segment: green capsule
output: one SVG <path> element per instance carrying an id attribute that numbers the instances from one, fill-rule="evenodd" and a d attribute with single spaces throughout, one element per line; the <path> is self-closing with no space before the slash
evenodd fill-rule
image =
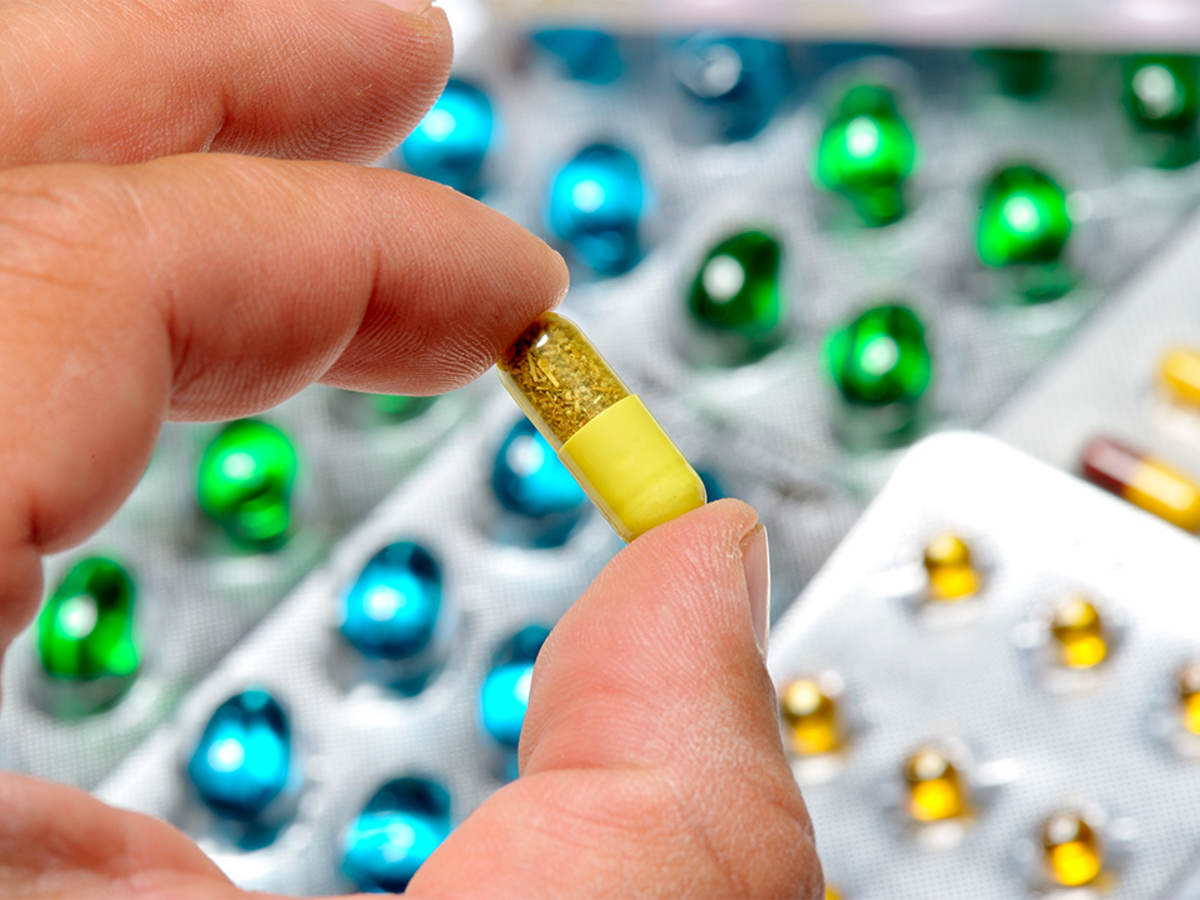
<path id="1" fill-rule="evenodd" d="M 1149 163 L 1165 168 L 1177 168 L 1194 162 L 1200 155 L 1200 141 L 1197 134 L 1200 121 L 1200 58 L 1193 56 L 1160 54 L 1129 56 L 1122 63 L 1123 85 L 1123 102 L 1131 123 L 1140 134 Z"/>
<path id="2" fill-rule="evenodd" d="M 977 235 L 977 248 L 980 259 L 986 266 L 997 267 L 1025 264 L 1045 264 L 1059 262 L 1071 232 L 1072 222 L 1068 209 L 1066 191 L 1047 174 L 1029 165 L 1010 165 L 994 173 L 984 185 Z"/>
<path id="3" fill-rule="evenodd" d="M 1200 111 L 1200 68 L 1196 57 L 1179 55 L 1140 55 L 1123 59 L 1123 101 L 1133 123 L 1142 130 L 1188 136 L 1195 131 Z"/>
<path id="4" fill-rule="evenodd" d="M 777 330 L 782 318 L 783 304 L 780 289 L 781 246 L 775 238 L 761 231 L 753 230 L 736 234 L 721 241 L 708 252 L 693 281 L 688 296 L 688 308 L 694 319 L 702 325 L 717 331 L 736 334 L 753 341 L 765 339 Z"/>
<path id="5" fill-rule="evenodd" d="M 978 58 L 991 69 L 996 78 L 1000 91 L 1008 96 L 1023 99 L 1031 99 L 1045 93 L 1051 83 L 1053 55 L 1046 50 L 1031 48 L 987 48 L 977 51 Z"/>
<path id="6" fill-rule="evenodd" d="M 888 88 L 874 84 L 861 84 L 850 88 L 843 96 L 821 135 L 813 168 L 813 177 L 816 183 L 847 198 L 864 223 L 873 226 L 885 225 L 901 219 L 905 213 L 904 183 L 917 166 L 917 147 L 911 130 L 899 111 L 895 94 Z"/>
<path id="7" fill-rule="evenodd" d="M 251 550 L 274 550 L 286 543 L 292 531 L 291 494 L 298 471 L 298 458 L 291 440 L 280 429 L 259 420 L 243 419 L 228 424 L 212 439 L 203 453 L 198 470 L 197 495 L 200 509 L 238 545 Z"/>
<path id="8" fill-rule="evenodd" d="M 409 421 L 418 417 L 430 408 L 437 400 L 437 396 L 419 396 L 376 394 L 368 395 L 371 408 L 379 417 L 391 423 L 397 424 Z"/>
<path id="9" fill-rule="evenodd" d="M 887 303 L 866 309 L 845 325 L 831 332 L 826 339 L 823 350 L 825 364 L 835 386 L 848 404 L 863 407 L 880 407 L 896 404 L 915 404 L 925 393 L 931 381 L 933 368 L 931 354 L 926 344 L 923 324 L 916 314 L 906 305 Z"/>
<path id="10" fill-rule="evenodd" d="M 133 579 L 120 563 L 103 557 L 88 557 L 78 561 L 69 569 L 39 614 L 37 625 L 38 651 L 43 670 L 52 678 L 80 682 L 89 682 L 104 678 L 129 679 L 138 671 L 140 654 L 134 626 L 135 586 Z"/>

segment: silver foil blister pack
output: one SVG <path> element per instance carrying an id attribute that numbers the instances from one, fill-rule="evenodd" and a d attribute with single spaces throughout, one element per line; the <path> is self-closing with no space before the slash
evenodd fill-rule
<path id="1" fill-rule="evenodd" d="M 915 447 L 772 635 L 768 665 L 782 697 L 795 679 L 816 679 L 836 701 L 841 736 L 829 753 L 793 754 L 796 777 L 804 789 L 828 883 L 848 898 L 980 897 L 1144 898 L 1175 896 L 1200 856 L 1200 814 L 1192 801 L 1200 787 L 1196 734 L 1185 729 L 1175 685 L 1179 667 L 1200 654 L 1200 615 L 1190 593 L 1200 574 L 1200 544 L 1096 489 L 983 435 L 960 432 L 931 437 Z M 979 590 L 952 603 L 931 598 L 923 554 L 932 538 L 952 533 L 969 545 Z M 928 818 L 914 818 L 904 760 L 920 748 L 933 746 L 955 763 L 963 798 L 958 814 L 943 794 L 917 797 Z M 1082 597 L 1092 604 L 1103 624 L 1104 655 L 1085 644 L 1090 666 L 1064 666 L 1053 629 L 1059 605 Z M 1099 868 L 1081 852 L 1060 860 L 1071 888 L 1056 881 L 1040 836 L 1049 816 L 1082 814 L 1099 844 Z"/>
<path id="2" fill-rule="evenodd" d="M 167 425 L 141 483 L 112 521 L 82 546 L 48 559 L 43 567 L 48 595 L 73 563 L 94 554 L 112 558 L 127 566 L 136 586 L 135 625 L 143 659 L 131 688 L 109 708 L 63 715 L 52 692 L 57 686 L 39 667 L 35 626 L 23 632 L 8 651 L 4 663 L 5 698 L 0 715 L 0 741 L 11 767 L 82 787 L 91 787 L 172 712 L 181 695 L 222 660 L 231 647 L 324 555 L 349 522 L 356 521 L 448 434 L 476 402 L 476 390 L 445 396 L 415 420 L 394 424 L 370 406 L 370 397 L 315 387 L 258 418 L 277 425 L 290 436 L 299 456 L 299 473 L 292 500 L 294 535 L 278 551 L 257 553 L 238 548 L 198 511 L 196 496 L 197 464 L 205 445 L 220 429 L 215 425 Z"/>
<path id="3" fill-rule="evenodd" d="M 599 140 L 625 148 L 637 159 L 650 198 L 638 229 L 645 256 L 628 274 L 600 279 L 561 241 L 574 275 L 571 302 L 620 371 L 639 371 L 652 392 L 678 398 L 696 414 L 758 436 L 866 497 L 876 490 L 897 456 L 888 449 L 929 431 L 982 424 L 1146 258 L 1157 253 L 1200 198 L 1200 174 L 1192 169 L 1164 171 L 1138 165 L 1136 144 L 1122 110 L 1119 67 L 1111 57 L 1062 53 L 1054 62 L 1054 83 L 1044 95 L 1028 101 L 999 95 L 989 71 L 967 52 L 918 48 L 859 58 L 831 46 L 787 46 L 794 85 L 762 132 L 747 141 L 715 141 L 707 132 L 714 114 L 686 96 L 671 72 L 679 38 L 621 37 L 627 76 L 608 86 L 565 81 L 542 59 L 501 30 L 475 43 L 458 73 L 491 95 L 503 132 L 492 162 L 484 164 L 485 200 L 541 234 L 554 172 L 583 147 Z M 824 338 L 863 309 L 885 301 L 911 305 L 924 324 L 935 372 L 915 429 L 902 440 L 846 438 L 845 409 L 820 358 Z M 894 90 L 919 147 L 919 165 L 908 183 L 909 211 L 899 222 L 876 228 L 847 224 L 840 199 L 813 184 L 812 161 L 831 107 L 847 85 L 876 82 Z M 1034 163 L 1065 186 L 1074 227 L 1065 252 L 1078 284 L 1058 301 L 1026 305 L 1015 297 L 1009 275 L 981 266 L 974 243 L 982 182 L 999 166 L 1016 162 Z M 780 283 L 784 320 L 773 351 L 754 361 L 734 365 L 707 346 L 720 340 L 690 318 L 685 300 L 707 254 L 719 241 L 750 228 L 766 231 L 782 244 Z"/>
<path id="4" fill-rule="evenodd" d="M 634 151 L 655 199 L 640 229 L 647 254 L 629 274 L 601 280 L 574 264 L 575 285 L 565 305 L 700 470 L 759 509 L 772 535 L 776 615 L 806 585 L 896 459 L 896 452 L 851 452 L 832 433 L 838 402 L 818 359 L 821 338 L 864 304 L 894 298 L 912 304 L 925 321 L 936 369 L 924 430 L 983 421 L 1165 237 L 1200 195 L 1200 174 L 1139 169 L 1130 163 L 1113 70 L 1094 57 L 1063 57 L 1060 89 L 1032 104 L 991 96 L 986 75 L 961 51 L 903 51 L 895 58 L 835 63 L 836 50 L 790 46 L 787 53 L 801 83 L 760 136 L 738 144 L 710 140 L 705 112 L 682 94 L 670 73 L 673 40 L 628 37 L 628 77 L 607 88 L 565 81 L 530 53 L 522 35 L 484 29 L 460 44 L 456 74 L 480 84 L 496 108 L 500 130 L 483 169 L 484 200 L 542 234 L 546 191 L 556 169 L 588 141 L 612 140 Z M 119 704 L 84 719 L 60 720 L 38 699 L 39 672 L 32 633 L 23 634 L 6 656 L 0 751 L 12 767 L 90 788 L 119 805 L 154 813 L 184 827 L 242 885 L 282 891 L 329 891 L 348 886 L 338 873 L 338 835 L 383 780 L 414 773 L 446 785 L 457 821 L 504 781 L 500 760 L 476 722 L 479 685 L 496 647 L 525 624 L 551 625 L 620 545 L 593 511 L 560 546 L 537 549 L 519 540 L 527 529 L 498 506 L 487 475 L 518 410 L 489 382 L 443 398 L 418 418 L 390 424 L 359 397 L 316 387 L 263 416 L 289 431 L 303 460 L 294 506 L 300 529 L 275 555 L 230 553 L 197 518 L 194 465 L 211 426 L 169 426 L 143 483 L 117 518 L 85 546 L 46 563 L 49 590 L 71 561 L 94 551 L 127 561 L 138 580 L 143 673 Z M 808 165 L 829 99 L 844 80 L 868 72 L 897 88 L 922 150 L 908 218 L 884 229 L 829 229 L 830 199 L 812 185 Z M 296 768 L 290 809 L 276 838 L 254 850 L 236 846 L 197 800 L 183 771 L 186 756 L 215 707 L 232 694 L 258 684 L 272 691 L 293 721 Z M 974 261 L 973 212 L 979 181 L 997 162 L 1030 158 L 1068 186 L 1076 225 L 1071 253 L 1081 284 L 1063 299 L 1036 308 L 998 299 L 1004 288 Z M 446 605 L 428 685 L 409 696 L 380 683 L 337 633 L 338 601 L 372 554 L 396 539 L 426 544 L 444 571 Z M 782 242 L 787 340 L 759 362 L 733 367 L 702 362 L 688 348 L 696 335 L 683 298 L 704 254 L 716 241 L 743 227 L 769 228 Z"/>
<path id="5" fill-rule="evenodd" d="M 181 703 L 177 717 L 129 755 L 95 791 L 104 800 L 163 818 L 187 830 L 235 881 L 248 888 L 309 894 L 351 888 L 338 869 L 342 833 L 376 789 L 393 778 L 429 778 L 449 791 L 452 821 L 459 821 L 512 776 L 511 761 L 479 726 L 480 689 L 498 647 L 527 625 L 552 626 L 622 544 L 593 509 L 561 546 L 541 548 L 498 541 L 513 515 L 494 501 L 487 480 L 498 448 L 520 413 L 494 382 L 482 414 L 471 429 L 461 429 L 436 456 L 345 537 L 325 561 L 289 594 Z M 230 696 L 251 687 L 263 687 L 277 699 L 290 718 L 297 785 L 293 805 L 278 833 L 264 846 L 249 849 L 200 803 L 184 766 L 213 710 Z M 379 548 L 398 541 L 416 541 L 437 559 L 444 579 L 439 641 L 428 682 L 408 696 L 378 678 L 338 631 L 342 598 Z M 772 466 L 741 441 L 721 442 L 680 420 L 676 437 L 714 482 L 757 504 L 774 537 L 777 599 L 805 582 L 850 522 L 857 507 L 787 466 Z M 664 424 L 679 419 L 676 412 L 655 408 Z"/>

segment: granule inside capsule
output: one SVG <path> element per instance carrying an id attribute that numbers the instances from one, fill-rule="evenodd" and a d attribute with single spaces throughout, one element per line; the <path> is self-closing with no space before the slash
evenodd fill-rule
<path id="1" fill-rule="evenodd" d="M 509 377 L 528 405 L 527 411 L 539 426 L 543 424 L 561 442 L 565 442 L 589 421 L 614 404 L 629 395 L 629 391 L 586 337 L 568 321 L 553 313 L 548 313 L 534 321 L 513 343 L 500 361 L 499 368 Z"/>

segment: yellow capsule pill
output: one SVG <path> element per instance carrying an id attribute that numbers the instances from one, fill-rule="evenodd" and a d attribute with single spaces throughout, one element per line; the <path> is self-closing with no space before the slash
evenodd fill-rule
<path id="1" fill-rule="evenodd" d="M 964 781 L 957 768 L 944 751 L 936 746 L 924 746 L 911 753 L 906 759 L 903 766 L 903 774 L 906 790 L 906 807 L 910 816 L 919 822 L 938 822 L 963 816 L 967 809 L 967 791 Z"/>
<path id="2" fill-rule="evenodd" d="M 628 542 L 656 526 L 703 505 L 707 497 L 700 478 L 636 395 L 632 394 L 578 327 L 560 315 L 546 312 L 525 329 L 497 364 L 502 382 L 524 412 L 551 445 L 617 533 Z"/>
<path id="3" fill-rule="evenodd" d="M 804 756 L 813 756 L 828 753 L 838 748 L 843 743 L 843 728 L 836 700 L 827 693 L 815 679 L 803 678 L 794 680 L 785 685 L 780 694 L 780 709 L 788 738 L 794 753 Z"/>
<path id="4" fill-rule="evenodd" d="M 1200 735 L 1200 660 L 1191 660 L 1183 665 L 1176 674 L 1176 688 L 1182 722 L 1185 729 L 1192 734 Z"/>
<path id="5" fill-rule="evenodd" d="M 1082 815 L 1073 811 L 1058 811 L 1046 819 L 1041 830 L 1041 842 L 1046 873 L 1057 884 L 1068 887 L 1075 887 L 1091 883 L 1103 869 L 1103 850 L 1099 837 Z"/>
<path id="6" fill-rule="evenodd" d="M 972 563 L 970 548 L 964 540 L 956 535 L 947 533 L 937 535 L 929 541 L 924 550 L 923 563 L 927 575 L 928 593 L 931 599 L 944 602 L 952 602 L 974 595 L 979 590 L 980 578 Z"/>
<path id="7" fill-rule="evenodd" d="M 834 888 L 827 885 L 824 892 L 824 900 L 841 900 L 842 895 Z"/>
<path id="8" fill-rule="evenodd" d="M 1171 399 L 1183 404 L 1200 406 L 1200 350 L 1184 347 L 1176 347 L 1167 351 L 1160 359 L 1158 369 L 1159 382 Z"/>
<path id="9" fill-rule="evenodd" d="M 1054 609 L 1050 623 L 1050 629 L 1059 662 L 1066 667 L 1078 669 L 1089 668 L 1102 662 L 1108 656 L 1109 642 L 1106 627 L 1096 606 L 1086 598 L 1077 596 L 1067 599 Z"/>

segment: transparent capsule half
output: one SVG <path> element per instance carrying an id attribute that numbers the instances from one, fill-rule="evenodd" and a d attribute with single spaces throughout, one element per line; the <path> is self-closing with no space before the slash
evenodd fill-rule
<path id="1" fill-rule="evenodd" d="M 619 535 L 627 542 L 656 526 L 704 504 L 706 497 L 703 482 L 637 396 L 632 394 L 578 327 L 560 315 L 546 312 L 525 329 L 497 364 L 502 382 Z"/>

